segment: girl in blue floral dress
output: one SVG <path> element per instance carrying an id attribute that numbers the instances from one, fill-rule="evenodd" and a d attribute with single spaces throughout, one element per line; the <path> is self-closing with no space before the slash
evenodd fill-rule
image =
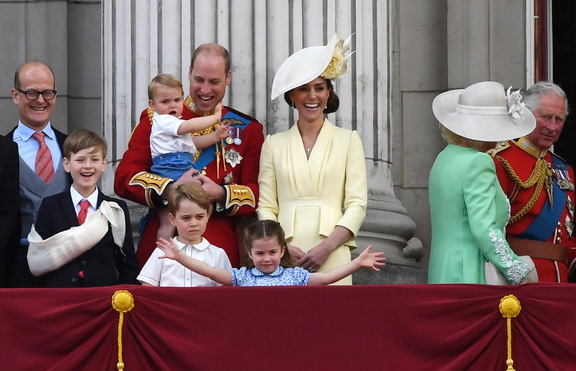
<path id="1" fill-rule="evenodd" d="M 175 260 L 189 269 L 224 285 L 241 286 L 277 286 L 300 285 L 327 285 L 351 274 L 362 267 L 370 268 L 376 271 L 380 270 L 377 266 L 385 266 L 383 252 L 370 253 L 371 246 L 367 247 L 357 258 L 328 272 L 312 272 L 299 267 L 293 267 L 293 263 L 288 250 L 283 231 L 279 223 L 271 220 L 260 220 L 250 225 L 246 231 L 244 244 L 252 263 L 253 267 L 232 268 L 232 271 L 210 266 L 183 253 L 173 241 L 160 238 L 157 242 L 157 247 L 166 253 L 161 258 L 167 258 Z"/>

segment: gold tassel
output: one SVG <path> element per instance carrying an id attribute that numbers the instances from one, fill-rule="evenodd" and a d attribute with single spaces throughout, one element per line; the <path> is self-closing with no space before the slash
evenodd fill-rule
<path id="1" fill-rule="evenodd" d="M 216 176 L 218 180 L 220 178 L 219 174 L 220 162 L 220 155 L 218 143 L 216 143 L 215 146 L 216 165 Z"/>
<path id="2" fill-rule="evenodd" d="M 129 291 L 125 290 L 118 290 L 113 294 L 112 299 L 112 306 L 115 310 L 119 312 L 118 335 L 118 358 L 117 369 L 120 371 L 124 370 L 124 365 L 122 355 L 122 331 L 123 319 L 124 313 L 128 312 L 134 308 L 134 301 L 133 297 Z"/>
<path id="3" fill-rule="evenodd" d="M 512 318 L 515 318 L 520 313 L 521 309 L 520 301 L 513 295 L 509 295 L 502 298 L 500 302 L 499 307 L 501 313 L 503 317 L 507 319 L 507 359 L 506 363 L 508 367 L 507 367 L 506 371 L 516 371 L 513 367 L 514 362 L 512 358 L 512 329 L 511 331 L 512 323 Z"/>
<path id="4" fill-rule="evenodd" d="M 225 160 L 226 151 L 225 144 L 223 140 L 222 139 L 220 146 L 221 146 L 222 154 L 223 168 L 225 173 L 227 171 L 226 166 L 226 158 Z"/>

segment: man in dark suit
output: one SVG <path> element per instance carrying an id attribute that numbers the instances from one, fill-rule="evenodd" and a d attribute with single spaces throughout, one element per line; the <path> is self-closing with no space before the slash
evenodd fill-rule
<path id="1" fill-rule="evenodd" d="M 0 254 L 11 258 L 1 262 L 4 266 L 0 271 L 4 276 L 0 281 L 7 280 L 10 287 L 37 287 L 40 283 L 30 272 L 26 258 L 28 247 L 27 237 L 35 218 L 42 199 L 47 196 L 62 192 L 70 183 L 70 179 L 64 170 L 62 164 L 62 144 L 67 136 L 51 126 L 50 120 L 56 100 L 55 78 L 52 70 L 42 62 L 35 61 L 26 63 L 17 70 L 14 77 L 14 86 L 12 90 L 12 99 L 18 107 L 19 124 L 6 136 L 17 144 L 19 156 L 13 156 L 7 159 L 11 166 L 19 166 L 20 217 L 21 225 L 19 243 L 12 243 L 2 247 Z"/>
<path id="2" fill-rule="evenodd" d="M 19 175 L 18 162 L 13 159 L 18 158 L 18 149 L 16 144 L 8 137 L 0 136 L 0 241 L 0 287 L 8 287 L 8 266 L 7 262 L 11 261 L 12 257 L 11 253 L 14 247 L 19 245 L 21 225 L 20 223 L 19 192 Z"/>

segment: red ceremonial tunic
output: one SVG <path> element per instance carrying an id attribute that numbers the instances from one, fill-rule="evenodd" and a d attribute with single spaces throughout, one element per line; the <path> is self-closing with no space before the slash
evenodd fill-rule
<path id="1" fill-rule="evenodd" d="M 551 207 L 546 202 L 549 197 L 545 185 L 535 200 L 530 201 L 537 190 L 536 184 L 528 188 L 521 188 L 516 181 L 526 182 L 532 177 L 544 176 L 543 172 L 539 174 L 537 162 L 541 155 L 548 168 L 555 170 L 552 180 L 557 184 L 559 179 L 567 177 L 573 185 L 574 177 L 573 169 L 560 158 L 548 151 L 542 151 L 530 143 L 527 138 L 523 137 L 516 141 L 510 141 L 491 152 L 495 163 L 498 178 L 503 190 L 510 202 L 511 209 L 510 213 L 511 219 L 506 227 L 506 237 L 511 238 L 522 238 L 522 234 L 534 223 L 534 227 L 545 236 L 542 241 L 561 245 L 568 249 L 568 266 L 576 255 L 576 239 L 572 236 L 573 220 L 573 204 L 576 199 L 574 190 L 565 190 L 566 196 L 562 198 L 560 193 L 552 193 L 552 198 L 558 197 L 554 205 L 562 208 L 558 218 L 553 221 L 537 218 L 545 208 Z M 557 269 L 555 262 L 551 260 L 533 258 L 540 282 L 567 282 L 568 274 L 567 265 L 557 261 Z M 527 212 L 516 221 L 513 220 L 515 215 L 531 202 L 535 203 Z M 515 181 L 506 166 L 511 167 L 517 176 Z M 556 166 L 552 167 L 554 155 Z"/>
<path id="2" fill-rule="evenodd" d="M 223 107 L 223 120 L 229 111 L 240 117 L 249 124 L 243 128 L 241 136 L 242 141 L 239 145 L 231 144 L 226 147 L 227 154 L 233 149 L 238 152 L 235 166 L 224 160 L 221 151 L 218 173 L 216 156 L 212 155 L 209 162 L 204 169 L 205 174 L 216 183 L 224 186 L 226 191 L 225 211 L 217 211 L 215 207 L 208 223 L 204 236 L 210 243 L 225 250 L 234 268 L 240 266 L 240 255 L 235 222 L 242 216 L 256 217 L 255 210 L 258 197 L 258 180 L 260 153 L 264 138 L 263 133 L 263 126 L 252 118 L 228 107 Z M 115 172 L 114 189 L 117 195 L 153 209 L 163 204 L 160 195 L 164 189 L 172 180 L 160 177 L 149 173 L 152 162 L 150 146 L 151 121 L 148 108 L 142 112 L 138 125 L 134 128 L 126 151 Z M 156 236 L 159 225 L 158 215 L 154 213 L 147 223 L 141 234 L 137 255 L 142 267 L 156 246 Z M 197 116 L 185 105 L 181 118 L 189 119 Z M 233 184 L 225 184 L 225 178 L 230 172 L 233 176 Z M 235 125 L 233 121 L 231 128 Z"/>

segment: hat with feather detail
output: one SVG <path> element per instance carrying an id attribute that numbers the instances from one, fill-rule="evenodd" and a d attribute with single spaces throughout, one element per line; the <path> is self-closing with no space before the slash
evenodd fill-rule
<path id="1" fill-rule="evenodd" d="M 432 106 L 433 112 L 438 121 L 445 127 L 456 134 L 469 139 L 488 142 L 498 142 L 518 138 L 530 133 L 536 128 L 536 120 L 533 114 L 524 104 L 521 100 L 520 91 L 511 92 L 511 87 L 506 92 L 500 83 L 491 81 L 485 81 L 473 84 L 464 89 L 451 90 L 440 94 L 434 99 Z"/>
<path id="2" fill-rule="evenodd" d="M 347 63 L 352 53 L 349 53 L 351 36 L 344 40 L 335 34 L 325 46 L 313 46 L 302 49 L 294 53 L 284 61 L 278 70 L 273 80 L 271 96 L 272 100 L 285 93 L 295 88 L 308 83 L 321 76 L 327 79 L 335 79 L 343 75 L 347 69 Z"/>

